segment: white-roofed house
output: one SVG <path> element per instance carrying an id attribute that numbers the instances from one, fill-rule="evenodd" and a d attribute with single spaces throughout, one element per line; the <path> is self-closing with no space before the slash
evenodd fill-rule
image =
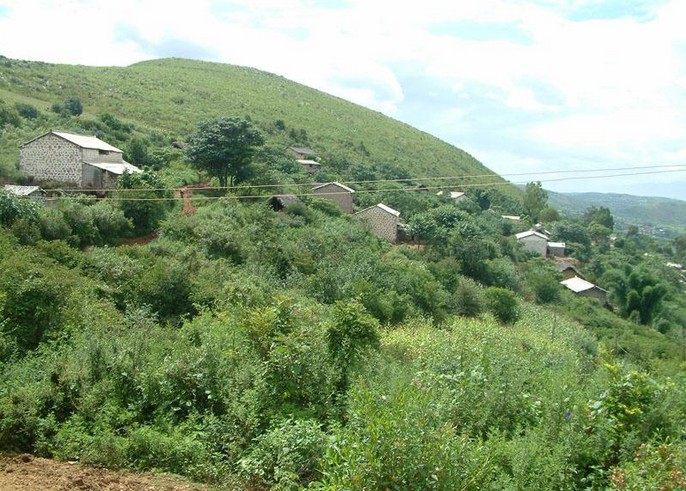
<path id="1" fill-rule="evenodd" d="M 604 306 L 607 302 L 607 291 L 590 282 L 576 276 L 562 281 L 561 284 L 573 292 L 578 296 L 589 297 L 598 299 Z"/>
<path id="2" fill-rule="evenodd" d="M 527 230 L 529 231 L 522 232 L 515 235 L 516 239 L 522 244 L 525 249 L 545 257 L 547 255 L 548 245 L 548 237 L 542 233 L 534 230 Z"/>
<path id="3" fill-rule="evenodd" d="M 51 131 L 23 144 L 20 148 L 20 158 L 19 167 L 21 171 L 39 181 L 54 181 L 66 183 L 85 189 L 97 189 L 115 187 L 118 176 L 126 172 L 141 172 L 138 168 L 123 160 L 123 154 L 121 150 L 93 136 L 78 135 L 64 132 Z"/>
<path id="4" fill-rule="evenodd" d="M 297 161 L 303 169 L 309 173 L 313 173 L 317 171 L 321 168 L 321 164 L 320 163 L 313 160 L 305 159 L 299 159 Z"/>
<path id="5" fill-rule="evenodd" d="M 321 184 L 312 188 L 313 193 L 318 197 L 334 201 L 344 213 L 353 213 L 353 196 L 354 190 L 344 185 L 337 182 L 328 182 L 330 183 Z"/>
<path id="6" fill-rule="evenodd" d="M 369 207 L 355 214 L 355 217 L 363 221 L 377 237 L 392 243 L 397 243 L 400 212 L 389 207 L 381 203 Z"/>
<path id="7" fill-rule="evenodd" d="M 450 199 L 454 200 L 456 202 L 466 198 L 466 194 L 464 192 L 458 191 L 450 191 L 449 194 Z M 437 192 L 437 196 L 442 196 L 444 195 L 444 191 L 440 190 L 442 191 Z"/>

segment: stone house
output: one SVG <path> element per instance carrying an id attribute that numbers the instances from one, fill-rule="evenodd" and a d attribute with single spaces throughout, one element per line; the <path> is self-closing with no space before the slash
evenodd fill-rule
<path id="1" fill-rule="evenodd" d="M 540 232 L 533 230 L 527 230 L 529 231 L 522 232 L 515 235 L 516 239 L 523 245 L 524 249 L 545 257 L 547 255 L 548 245 L 548 237 Z"/>
<path id="2" fill-rule="evenodd" d="M 377 237 L 392 243 L 396 243 L 398 239 L 398 233 L 400 212 L 380 203 L 356 213 L 354 216 L 364 222 Z"/>
<path id="3" fill-rule="evenodd" d="M 353 213 L 353 196 L 354 190 L 344 185 L 337 182 L 331 182 L 329 183 L 321 184 L 312 188 L 313 193 L 316 197 L 330 200 L 335 202 L 344 213 Z"/>
<path id="4" fill-rule="evenodd" d="M 603 306 L 607 304 L 607 291 L 590 282 L 576 276 L 562 281 L 561 284 L 573 292 L 578 296 L 593 298 L 597 298 Z"/>
<path id="5" fill-rule="evenodd" d="M 557 269 L 561 272 L 564 279 L 568 279 L 572 278 L 576 276 L 583 279 L 583 276 L 573 264 L 567 260 L 562 260 L 557 263 Z"/>
<path id="6" fill-rule="evenodd" d="M 19 167 L 22 172 L 38 181 L 54 181 L 66 183 L 85 189 L 98 189 L 115 187 L 117 178 L 125 172 L 141 172 L 138 168 L 123 160 L 123 154 L 121 150 L 95 137 L 54 131 L 50 131 L 23 144 L 20 148 L 20 156 Z"/>

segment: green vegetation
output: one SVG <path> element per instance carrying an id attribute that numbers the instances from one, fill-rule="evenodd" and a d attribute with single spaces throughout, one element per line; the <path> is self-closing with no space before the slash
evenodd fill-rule
<path id="1" fill-rule="evenodd" d="M 571 217 L 548 206 L 540 187 L 532 182 L 530 216 L 545 217 L 555 239 L 567 241 L 569 260 L 588 279 L 608 290 L 609 306 L 562 289 L 556 261 L 526 252 L 513 235 L 529 227 L 502 218 L 504 212 L 525 213 L 524 197 L 506 186 L 471 187 L 462 201 L 399 182 L 356 183 L 356 208 L 382 202 L 399 210 L 414 241 L 393 245 L 380 241 L 362 223 L 326 201 L 301 193 L 302 201 L 277 212 L 267 205 L 269 196 L 320 178 L 404 179 L 420 172 L 454 172 L 474 167 L 462 153 L 371 112 L 256 71 L 180 60 L 151 62 L 124 69 L 63 67 L 6 60 L 1 67 L 5 116 L 0 149 L 61 120 L 70 129 L 87 128 L 119 145 L 147 167 L 142 174 L 126 174 L 106 197 L 61 195 L 54 206 L 43 206 L 1 191 L 0 205 L 0 448 L 120 468 L 176 472 L 229 489 L 579 489 L 681 489 L 686 443 L 686 303 L 683 272 L 674 264 L 685 259 L 686 230 L 672 241 L 657 240 L 634 227 L 611 240 L 615 219 L 608 207 L 589 207 L 585 216 Z M 225 91 L 274 91 L 271 113 L 257 101 L 253 112 L 229 121 L 252 121 L 268 141 L 253 154 L 240 186 L 227 191 L 197 190 L 181 204 L 170 188 L 206 181 L 212 174 L 190 166 L 181 140 L 192 131 L 183 121 L 224 105 L 260 98 L 224 99 L 225 93 L 209 91 L 224 76 L 233 76 Z M 324 169 L 309 177 L 283 149 L 297 141 L 322 150 Z M 18 103 L 40 107 L 38 95 L 53 103 L 73 98 L 84 102 L 82 115 L 34 112 Z M 355 113 L 366 139 L 346 152 L 339 143 L 351 133 L 339 123 Z M 427 154 L 408 165 L 382 153 L 404 148 L 417 157 L 416 143 Z M 112 82 L 109 96 L 121 105 L 121 112 L 99 93 L 103 79 Z M 450 167 L 429 169 L 441 151 Z M 151 92 L 147 113 L 138 104 L 146 90 Z M 129 244 L 127 240 L 153 232 L 144 243 Z M 4 176 L 20 177 L 12 165 L 4 165 Z M 290 126 L 307 112 L 310 122 Z M 38 67 L 51 82 L 41 86 Z M 399 143 L 392 129 L 412 143 Z M 64 89 L 50 93 L 56 79 Z"/>

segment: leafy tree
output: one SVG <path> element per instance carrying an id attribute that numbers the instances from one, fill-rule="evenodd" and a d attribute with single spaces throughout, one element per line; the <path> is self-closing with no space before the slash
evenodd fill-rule
<path id="1" fill-rule="evenodd" d="M 614 218 L 608 207 L 598 207 L 593 206 L 586 210 L 584 214 L 584 223 L 588 226 L 596 223 L 606 228 L 611 232 L 614 230 Z"/>
<path id="2" fill-rule="evenodd" d="M 144 171 L 140 173 L 124 173 L 118 180 L 117 185 L 118 189 L 119 205 L 126 217 L 132 220 L 136 232 L 143 234 L 153 231 L 164 217 L 173 204 L 173 200 L 170 192 L 164 190 L 165 186 L 163 182 L 154 172 Z"/>
<path id="3" fill-rule="evenodd" d="M 148 148 L 151 142 L 147 139 L 142 137 L 134 137 L 128 142 L 127 151 L 127 159 L 133 164 L 137 166 L 142 166 L 147 165 L 149 160 L 148 153 Z"/>
<path id="4" fill-rule="evenodd" d="M 220 187 L 225 188 L 240 181 L 243 174 L 251 162 L 257 148 L 264 144 L 264 139 L 261 133 L 248 121 L 242 119 L 229 117 L 222 117 L 199 123 L 197 131 L 188 139 L 187 155 L 192 165 L 207 172 L 211 176 L 218 178 Z"/>
<path id="5" fill-rule="evenodd" d="M 613 298 L 619 306 L 622 315 L 645 325 L 649 325 L 660 310 L 662 302 L 667 293 L 666 287 L 656 279 L 652 273 L 644 268 L 634 270 L 628 265 L 623 272 L 616 270 L 607 274 Z"/>
<path id="6" fill-rule="evenodd" d="M 543 223 L 555 222 L 560 220 L 560 215 L 557 209 L 552 207 L 548 206 L 541 211 L 539 218 Z"/>
<path id="7" fill-rule="evenodd" d="M 14 108 L 6 105 L 4 101 L 0 100 L 0 128 L 6 125 L 19 126 L 21 123 L 19 112 Z"/>
<path id="8" fill-rule="evenodd" d="M 542 187 L 540 182 L 530 182 L 526 184 L 525 193 L 523 201 L 523 205 L 525 212 L 533 222 L 539 221 L 541 212 L 543 211 L 546 206 L 548 197 L 547 192 Z"/>
<path id="9" fill-rule="evenodd" d="M 15 103 L 15 107 L 18 113 L 23 117 L 27 119 L 35 119 L 39 116 L 40 112 L 36 107 L 29 104 L 23 103 Z"/>

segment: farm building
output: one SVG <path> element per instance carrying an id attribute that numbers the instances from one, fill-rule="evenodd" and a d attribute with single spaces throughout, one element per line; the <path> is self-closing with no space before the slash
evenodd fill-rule
<path id="1" fill-rule="evenodd" d="M 85 189 L 97 189 L 114 187 L 119 176 L 126 172 L 141 172 L 138 168 L 123 160 L 122 151 L 95 137 L 55 131 L 51 131 L 23 144 L 20 148 L 20 156 L 19 167 L 21 171 L 39 181 L 54 181 L 66 183 Z"/>
<path id="2" fill-rule="evenodd" d="M 566 245 L 564 242 L 547 242 L 547 252 L 549 256 L 556 257 L 565 257 Z"/>
<path id="3" fill-rule="evenodd" d="M 400 212 L 389 207 L 381 203 L 365 209 L 355 214 L 355 216 L 364 222 L 376 236 L 391 243 L 395 243 L 398 238 L 398 232 Z"/>
<path id="4" fill-rule="evenodd" d="M 607 302 L 607 291 L 581 278 L 576 276 L 562 281 L 561 284 L 573 292 L 578 296 L 589 297 L 598 299 L 604 306 Z"/>
<path id="5" fill-rule="evenodd" d="M 321 184 L 312 188 L 313 192 L 317 197 L 334 201 L 344 213 L 353 213 L 353 196 L 354 190 L 344 185 L 337 182 L 331 182 L 329 183 Z"/>
<path id="6" fill-rule="evenodd" d="M 450 191 L 448 194 L 449 198 L 457 202 L 465 198 L 466 198 L 466 194 L 464 192 L 456 191 Z M 444 191 L 440 191 L 436 194 L 439 196 L 443 196 L 445 194 Z"/>

